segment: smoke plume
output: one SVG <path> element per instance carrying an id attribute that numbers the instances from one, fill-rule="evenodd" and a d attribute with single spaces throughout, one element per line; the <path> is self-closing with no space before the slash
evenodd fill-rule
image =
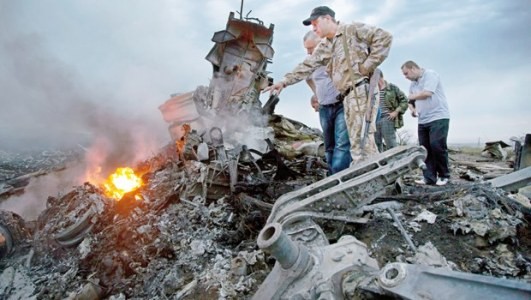
<path id="1" fill-rule="evenodd" d="M 85 170 L 70 168 L 58 174 L 38 178 L 27 187 L 25 194 L 10 203 L 16 202 L 17 207 L 34 207 L 41 208 L 48 195 L 56 196 L 64 188 L 69 188 L 86 180 L 86 168 L 93 168 L 96 163 L 103 178 L 118 166 L 129 166 L 154 154 L 164 141 L 170 140 L 164 131 L 162 119 L 151 119 L 124 107 L 113 106 L 117 99 L 110 92 L 83 83 L 82 70 L 74 70 L 49 52 L 46 46 L 46 41 L 36 34 L 17 32 L 10 20 L 14 15 L 10 13 L 9 4 L 0 4 L 0 69 L 0 90 L 2 94 L 0 98 L 0 150 L 11 151 L 23 151 L 44 149 L 81 148 L 86 150 Z M 9 209 L 4 202 L 3 209 Z M 157 105 L 153 104 L 153 109 L 157 110 Z"/>

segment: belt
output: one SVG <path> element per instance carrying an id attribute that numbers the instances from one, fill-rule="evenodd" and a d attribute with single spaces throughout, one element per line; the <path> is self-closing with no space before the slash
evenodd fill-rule
<path id="1" fill-rule="evenodd" d="M 338 105 L 342 105 L 343 103 L 340 101 L 330 104 L 326 104 L 322 105 L 319 106 L 326 107 L 333 107 Z"/>
<path id="2" fill-rule="evenodd" d="M 352 87 L 348 87 L 343 93 L 336 96 L 336 99 L 340 101 L 343 101 L 344 99 L 353 89 Z M 356 88 L 364 84 L 369 84 L 369 79 L 365 78 L 355 84 L 355 88 Z"/>

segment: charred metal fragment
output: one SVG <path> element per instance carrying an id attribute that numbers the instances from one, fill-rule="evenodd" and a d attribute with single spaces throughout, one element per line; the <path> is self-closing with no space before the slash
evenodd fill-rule
<path id="1" fill-rule="evenodd" d="M 188 92 L 188 93 L 172 95 L 165 103 L 159 106 L 159 109 L 163 115 L 163 119 L 170 124 L 168 130 L 172 139 L 175 140 L 179 140 L 187 133 L 183 127 L 184 124 L 189 124 L 198 120 L 200 116 L 193 100 L 193 92 Z"/>
<path id="2" fill-rule="evenodd" d="M 515 156 L 514 169 L 515 171 L 521 169 L 531 166 L 531 134 L 526 134 L 524 141 L 516 140 L 515 143 Z"/>
<path id="3" fill-rule="evenodd" d="M 280 197 L 276 202 L 267 223 L 278 222 L 282 224 L 287 224 L 305 218 L 316 218 L 355 222 L 362 206 L 369 203 L 384 192 L 384 187 L 395 182 L 397 178 L 415 168 L 422 162 L 426 155 L 425 148 L 413 146 L 403 146 L 394 148 L 378 155 L 371 159 L 355 167 L 352 167 L 324 179 L 311 185 Z"/>
<path id="4" fill-rule="evenodd" d="M 233 17 L 235 13 L 231 12 L 225 30 L 214 33 L 212 40 L 215 44 L 205 58 L 212 63 L 214 78 L 211 83 L 212 98 L 211 107 L 217 110 L 234 105 L 239 110 L 249 110 L 253 108 L 261 108 L 257 97 L 259 90 L 268 85 L 267 76 L 265 72 L 266 64 L 274 55 L 274 51 L 271 47 L 274 27 L 272 23 L 267 29 L 261 22 L 255 23 Z"/>
<path id="5" fill-rule="evenodd" d="M 257 241 L 259 247 L 273 256 L 278 261 L 255 295 L 252 299 L 342 299 L 342 279 L 348 272 L 354 272 L 360 276 L 369 276 L 379 270 L 377 262 L 369 256 L 366 245 L 362 243 L 352 236 L 344 236 L 335 244 L 308 248 L 302 244 L 291 240 L 282 230 L 282 225 L 278 223 L 270 223 L 261 231 Z"/>
<path id="6" fill-rule="evenodd" d="M 228 168 L 228 164 L 224 164 L 217 160 L 215 160 L 210 162 L 208 166 L 207 180 L 205 181 L 205 185 L 203 186 L 205 195 L 207 199 L 215 200 L 227 195 L 231 194 L 231 179 Z"/>
<path id="7" fill-rule="evenodd" d="M 412 241 L 407 232 L 402 225 L 402 224 L 396 215 L 393 211 L 393 210 L 388 207 L 389 208 L 386 208 L 387 211 L 392 217 L 400 232 L 404 238 L 407 242 L 411 250 L 416 251 L 416 248 Z"/>
<path id="8" fill-rule="evenodd" d="M 73 247 L 80 243 L 90 231 L 93 226 L 92 219 L 96 214 L 95 210 L 91 206 L 77 222 L 73 224 L 56 234 L 55 237 L 56 241 L 61 245 L 65 247 Z"/>
<path id="9" fill-rule="evenodd" d="M 249 205 L 260 209 L 264 211 L 269 213 L 271 210 L 273 206 L 272 204 L 265 202 L 250 196 L 244 193 L 241 193 L 236 196 L 236 198 L 240 203 L 240 205 L 247 206 Z"/>
<path id="10" fill-rule="evenodd" d="M 271 95 L 268 99 L 268 100 L 264 105 L 262 108 L 262 110 L 263 114 L 268 115 L 273 115 L 275 109 L 277 104 L 278 104 L 280 99 L 279 98 L 277 95 Z"/>
<path id="11" fill-rule="evenodd" d="M 65 195 L 61 197 L 49 197 L 46 210 L 41 213 L 38 218 L 34 236 L 35 255 L 37 260 L 42 258 L 43 256 L 51 254 L 56 257 L 61 257 L 68 256 L 71 250 L 85 240 L 95 229 L 99 230 L 101 226 L 101 219 L 102 215 L 106 210 L 114 212 L 114 200 L 104 197 L 102 191 L 86 182 L 83 186 L 78 187 Z"/>
<path id="12" fill-rule="evenodd" d="M 12 251 L 13 247 L 13 238 L 10 231 L 5 226 L 0 224 L 0 259 L 8 255 Z"/>
<path id="13" fill-rule="evenodd" d="M 270 163 L 276 165 L 276 172 L 273 178 L 275 180 L 286 180 L 291 178 L 294 179 L 301 175 L 301 174 L 289 168 L 284 162 L 280 153 L 274 146 L 270 139 L 266 139 L 267 144 L 269 145 L 270 151 L 262 155 L 262 160 Z"/>
<path id="14" fill-rule="evenodd" d="M 510 146 L 503 141 L 494 141 L 492 142 L 486 142 L 485 145 L 484 149 L 482 151 L 482 155 L 488 157 L 501 160 L 505 160 L 507 156 L 507 151 L 503 149 L 508 147 Z"/>
<path id="15" fill-rule="evenodd" d="M 203 142 L 201 136 L 197 132 L 197 131 L 192 129 L 189 124 L 185 123 L 187 124 L 182 125 L 183 131 L 182 135 L 176 142 L 177 147 L 177 151 L 181 160 L 199 160 L 196 148 Z"/>
<path id="16" fill-rule="evenodd" d="M 16 247 L 27 240 L 31 235 L 30 229 L 26 226 L 25 222 L 22 217 L 11 211 L 0 210 L 0 259 L 4 258 L 10 254 L 15 251 Z"/>
<path id="17" fill-rule="evenodd" d="M 266 181 L 266 179 L 261 169 L 254 158 L 251 152 L 256 153 L 262 156 L 263 154 L 253 149 L 248 149 L 247 145 L 242 145 L 242 148 L 238 159 L 238 163 L 241 163 L 246 165 L 250 165 L 256 169 L 257 173 L 257 175 L 261 180 Z"/>
<path id="18" fill-rule="evenodd" d="M 223 164 L 227 163 L 228 158 L 224 144 L 223 135 L 222 130 L 218 127 L 212 127 L 209 132 L 210 137 L 212 144 L 216 151 L 216 159 L 220 161 Z"/>
<path id="19" fill-rule="evenodd" d="M 401 263 L 391 263 L 382 268 L 378 277 L 378 281 L 383 290 L 389 295 L 398 296 L 404 299 L 432 299 L 436 300 L 451 299 L 528 299 L 531 297 L 531 285 L 527 283 L 518 281 L 453 271 L 443 268 L 439 268 Z"/>
<path id="20" fill-rule="evenodd" d="M 495 187 L 500 188 L 510 192 L 517 192 L 519 188 L 521 188 L 531 184 L 531 166 L 527 167 L 503 176 L 497 177 L 488 181 Z"/>
<path id="21" fill-rule="evenodd" d="M 218 125 L 225 119 L 231 118 L 237 115 L 248 123 L 263 127 L 266 123 L 266 118 L 262 117 L 262 106 L 259 99 L 260 91 L 269 84 L 270 79 L 267 75 L 266 67 L 274 55 L 272 43 L 274 24 L 266 28 L 261 21 L 255 18 L 237 19 L 231 11 L 225 29 L 214 33 L 212 39 L 214 45 L 205 58 L 212 64 L 213 76 L 208 87 L 200 86 L 193 92 L 189 92 L 184 94 L 174 95 L 159 108 L 166 122 L 170 124 L 169 129 L 172 139 L 179 140 L 183 135 L 181 128 L 183 124 L 187 123 L 202 130 L 209 128 L 212 122 Z"/>

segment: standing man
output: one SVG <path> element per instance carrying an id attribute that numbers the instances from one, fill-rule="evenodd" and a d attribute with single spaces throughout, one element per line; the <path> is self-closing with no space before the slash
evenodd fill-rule
<path id="1" fill-rule="evenodd" d="M 370 121 L 370 133 L 375 133 L 375 122 L 376 108 L 370 109 L 368 85 L 371 74 L 384 60 L 388 55 L 393 37 L 388 32 L 376 27 L 356 22 L 349 24 L 338 23 L 335 19 L 335 12 L 327 6 L 321 6 L 313 9 L 309 18 L 303 21 L 304 26 L 312 25 L 312 29 L 319 37 L 324 38 L 317 46 L 313 53 L 289 73 L 285 75 L 283 80 L 263 90 L 279 93 L 284 88 L 307 78 L 320 66 L 326 66 L 335 88 L 341 93 L 338 99 L 343 102 L 347 128 L 350 141 L 350 152 L 352 159 L 352 164 L 357 164 L 371 155 L 376 154 L 377 150 L 373 134 L 367 135 L 363 149 L 361 143 L 365 120 Z"/>
<path id="2" fill-rule="evenodd" d="M 436 71 L 420 68 L 414 61 L 407 61 L 401 66 L 402 72 L 407 79 L 411 81 L 409 99 L 410 101 L 414 101 L 414 109 L 411 105 L 413 116 L 418 115 L 418 136 L 420 145 L 427 149 L 427 157 L 425 162 L 427 167 L 423 172 L 424 179 L 416 181 L 419 184 L 435 184 L 441 186 L 445 185 L 449 182 L 450 175 L 448 159 L 447 140 L 450 115 L 447 101 L 439 75 Z"/>
<path id="3" fill-rule="evenodd" d="M 395 85 L 384 80 L 383 72 L 381 73 L 378 85 L 380 93 L 380 103 L 378 116 L 376 119 L 376 127 L 375 140 L 379 153 L 397 146 L 396 131 L 404 125 L 403 119 L 403 115 L 408 108 L 408 99 L 404 93 Z M 383 146 L 383 141 L 385 141 L 385 150 Z"/>
<path id="4" fill-rule="evenodd" d="M 350 149 L 350 144 L 344 114 L 343 102 L 337 99 L 339 92 L 334 86 L 327 72 L 325 66 L 320 66 L 311 74 L 311 78 L 308 82 L 318 102 L 318 109 L 320 121 L 324 136 L 325 154 L 328 167 L 328 175 L 332 175 L 349 167 L 351 162 Z M 308 54 L 311 55 L 316 47 L 321 41 L 320 37 L 311 30 L 303 37 L 303 42 Z"/>

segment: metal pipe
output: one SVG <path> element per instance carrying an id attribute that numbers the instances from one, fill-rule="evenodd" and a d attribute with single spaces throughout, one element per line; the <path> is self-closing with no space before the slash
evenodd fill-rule
<path id="1" fill-rule="evenodd" d="M 278 223 L 271 223 L 262 229 L 258 237 L 257 242 L 259 248 L 271 254 L 279 263 L 283 269 L 289 269 L 295 264 L 299 256 L 300 250 L 299 246 L 292 241 L 282 230 L 282 225 Z"/>
<path id="2" fill-rule="evenodd" d="M 387 212 L 391 215 L 399 230 L 407 242 L 410 248 L 415 252 L 417 250 L 406 231 L 403 227 L 401 223 L 394 212 L 389 208 L 386 208 Z"/>

